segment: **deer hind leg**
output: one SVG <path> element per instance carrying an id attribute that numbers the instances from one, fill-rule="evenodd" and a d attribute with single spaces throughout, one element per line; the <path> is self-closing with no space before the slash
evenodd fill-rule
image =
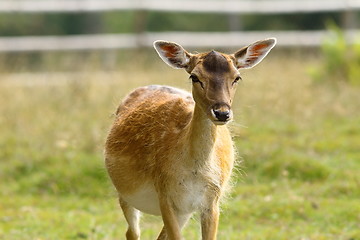
<path id="1" fill-rule="evenodd" d="M 181 230 L 187 222 L 191 216 L 191 214 L 187 214 L 185 215 L 177 215 L 176 217 L 178 225 L 180 229 Z M 164 226 L 157 239 L 158 240 L 168 240 L 171 238 L 168 238 L 166 230 L 166 227 Z"/>
<path id="2" fill-rule="evenodd" d="M 123 212 L 126 220 L 128 224 L 128 228 L 126 234 L 126 239 L 129 240 L 139 240 L 140 238 L 140 228 L 139 224 L 140 220 L 140 211 L 130 206 L 130 205 L 120 198 L 119 197 L 119 202 Z"/>

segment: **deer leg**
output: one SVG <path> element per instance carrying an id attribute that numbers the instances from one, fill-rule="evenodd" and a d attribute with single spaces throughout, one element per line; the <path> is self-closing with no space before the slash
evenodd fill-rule
<path id="1" fill-rule="evenodd" d="M 157 239 L 158 240 L 167 240 L 168 238 L 167 237 L 166 230 L 165 226 L 164 226 L 161 231 Z"/>
<path id="2" fill-rule="evenodd" d="M 217 231 L 218 227 L 219 215 L 219 202 L 217 198 L 216 198 L 207 206 L 209 207 L 204 207 L 201 211 L 201 222 L 202 236 L 202 240 L 216 240 Z"/>
<path id="3" fill-rule="evenodd" d="M 161 213 L 164 224 L 164 226 L 158 238 L 158 240 L 162 239 L 177 240 L 181 240 L 181 228 L 179 223 L 180 217 L 166 196 L 159 196 L 159 200 Z"/>
<path id="4" fill-rule="evenodd" d="M 191 214 L 187 214 L 185 215 L 178 215 L 177 218 L 180 230 L 181 230 L 186 223 L 189 219 L 191 216 Z M 166 230 L 165 226 L 164 226 L 157 239 L 158 240 L 165 240 L 170 239 L 167 236 Z"/>
<path id="5" fill-rule="evenodd" d="M 119 199 L 120 205 L 124 214 L 126 220 L 128 224 L 128 228 L 126 234 L 126 239 L 129 240 L 139 240 L 140 238 L 140 229 L 139 225 L 140 217 L 140 211 L 130 206 L 130 205 L 120 198 Z"/>

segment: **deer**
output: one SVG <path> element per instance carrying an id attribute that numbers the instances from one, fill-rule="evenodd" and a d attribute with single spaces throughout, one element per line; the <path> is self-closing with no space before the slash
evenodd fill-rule
<path id="1" fill-rule="evenodd" d="M 190 76 L 192 83 L 192 93 L 171 86 L 155 85 L 139 87 L 126 96 L 116 110 L 115 119 L 106 140 L 104 153 L 106 170 L 117 192 L 120 205 L 128 225 L 126 236 L 127 240 L 140 240 L 140 229 L 139 224 L 141 212 L 161 216 L 163 221 L 163 226 L 157 240 L 182 240 L 181 230 L 194 213 L 198 212 L 201 225 L 201 235 L 203 240 L 215 240 L 217 236 L 220 207 L 220 202 L 229 187 L 229 182 L 235 160 L 235 149 L 227 124 L 233 119 L 232 104 L 238 83 L 242 79 L 239 70 L 251 68 L 260 63 L 276 44 L 275 37 L 255 42 L 231 54 L 214 51 L 202 53 L 190 53 L 177 43 L 160 40 L 154 42 L 154 48 L 162 60 L 168 65 L 176 69 L 184 69 Z"/>

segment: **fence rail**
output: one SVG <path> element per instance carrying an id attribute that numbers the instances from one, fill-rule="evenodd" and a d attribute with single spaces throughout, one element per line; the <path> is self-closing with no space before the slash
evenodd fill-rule
<path id="1" fill-rule="evenodd" d="M 350 29 L 354 27 L 354 12 L 360 10 L 360 0 L 273 0 L 193 0 L 61 0 L 0 0 L 0 12 L 10 13 L 15 12 L 28 13 L 45 12 L 49 13 L 58 12 L 99 12 L 119 10 L 134 10 L 177 12 L 212 12 L 229 14 L 260 13 L 258 14 L 269 13 L 273 14 L 280 13 L 339 11 L 344 13 L 344 27 Z M 37 36 L 15 37 L 0 37 L 0 52 L 45 51 L 85 50 L 104 49 L 113 49 L 143 47 L 151 46 L 154 40 L 163 39 L 178 42 L 189 47 L 238 47 L 259 39 L 270 37 L 277 37 L 279 46 L 319 46 L 330 33 L 326 31 L 280 31 L 246 32 L 201 33 L 178 32 L 150 33 L 140 27 L 135 34 L 108 34 L 65 36 Z M 356 35 L 360 35 L 359 31 L 347 30 L 346 35 L 349 42 L 355 41 Z M 146 24 L 138 24 L 142 27 Z"/>
<path id="2" fill-rule="evenodd" d="M 60 36 L 30 37 L 4 37 L 0 38 L 0 52 L 48 51 L 86 50 L 107 49 L 118 49 L 142 47 L 148 47 L 152 46 L 153 41 L 160 39 L 174 41 L 188 47 L 204 47 L 208 48 L 223 47 L 235 48 L 240 47 L 256 40 L 263 39 L 269 37 L 276 37 L 278 41 L 278 46 L 289 47 L 315 47 L 320 45 L 326 37 L 330 36 L 332 32 L 324 31 L 264 31 L 259 32 L 233 32 L 211 33 L 179 32 L 149 33 L 145 33 L 140 35 L 132 34 L 116 34 L 94 35 Z M 350 30 L 346 32 L 347 41 L 354 42 L 360 35 L 360 31 Z"/>
<path id="3" fill-rule="evenodd" d="M 284 13 L 307 12 L 318 12 L 339 11 L 356 10 L 360 9 L 360 0 L 301 0 L 259 0 L 255 1 L 251 0 L 224 0 L 220 1 L 212 0 L 192 0 L 131 0 L 105 0 L 101 1 L 97 0 L 65 0 L 61 1 L 57 0 L 2 0 L 0 3 L 0 12 L 90 12 L 103 11 L 126 10 L 148 10 L 174 12 L 206 12 L 229 13 Z"/>

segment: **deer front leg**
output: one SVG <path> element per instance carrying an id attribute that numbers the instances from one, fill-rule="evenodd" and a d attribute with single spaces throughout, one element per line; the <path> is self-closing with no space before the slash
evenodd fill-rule
<path id="1" fill-rule="evenodd" d="M 164 227 L 161 232 L 158 238 L 158 240 L 162 239 L 175 240 L 181 240 L 181 233 L 180 229 L 181 229 L 178 222 L 178 218 L 177 214 L 172 205 L 167 197 L 162 195 L 163 196 L 159 196 L 159 200 L 161 213 L 164 224 Z"/>
<path id="2" fill-rule="evenodd" d="M 219 217 L 219 201 L 217 197 L 211 201 L 210 202 L 210 203 L 201 210 L 201 222 L 202 236 L 202 240 L 216 240 L 217 232 Z"/>

